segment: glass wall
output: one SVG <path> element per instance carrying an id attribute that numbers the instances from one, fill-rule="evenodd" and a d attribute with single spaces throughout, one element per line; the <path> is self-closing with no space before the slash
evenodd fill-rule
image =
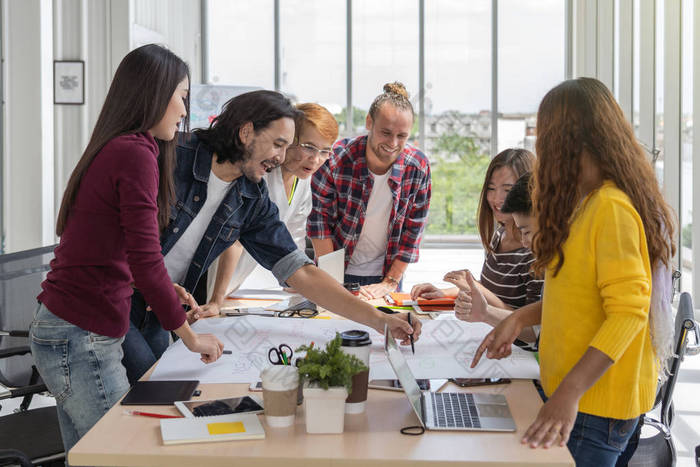
<path id="1" fill-rule="evenodd" d="M 540 102 L 546 92 L 565 78 L 565 2 L 558 0 L 500 0 L 498 14 L 498 118 L 498 151 L 511 147 L 523 147 L 534 151 L 536 113 Z"/>
<path id="2" fill-rule="evenodd" d="M 274 0 L 241 0 L 233 2 L 226 0 L 210 0 L 209 28 L 210 72 L 211 84 L 247 86 L 255 86 L 269 89 L 274 87 Z"/>
<path id="3" fill-rule="evenodd" d="M 655 120 L 655 146 L 654 150 L 655 164 L 655 169 L 659 183 L 663 188 L 664 172 L 664 153 L 663 149 L 664 145 L 664 66 L 665 62 L 664 57 L 664 0 L 656 0 L 656 6 L 655 25 L 656 29 L 655 38 L 656 42 L 655 61 L 656 70 L 655 87 L 655 107 L 656 111 Z"/>
<path id="4" fill-rule="evenodd" d="M 681 166 L 680 170 L 681 206 L 680 218 L 681 232 L 681 249 L 682 271 L 681 290 L 690 292 L 692 288 L 692 262 L 693 188 L 692 184 L 693 162 L 692 154 L 693 150 L 693 60 L 694 46 L 693 42 L 694 30 L 693 20 L 694 16 L 694 0 L 682 0 L 681 22 L 682 33 L 681 40 Z"/>
<path id="5" fill-rule="evenodd" d="M 332 113 L 340 115 L 346 103 L 346 4 L 345 0 L 284 0 L 280 4 L 281 91 L 291 96 L 298 102 L 317 102 L 329 109 Z"/>
<path id="6" fill-rule="evenodd" d="M 374 98 L 381 93 L 384 84 L 396 81 L 403 83 L 416 110 L 418 106 L 418 39 L 419 33 L 418 2 L 407 2 L 403 0 L 353 0 L 352 5 L 352 46 L 353 68 L 352 72 L 353 94 L 353 121 L 361 123 L 354 128 L 356 134 L 365 134 L 365 117 Z M 415 124 L 411 137 L 411 143 L 417 145 L 417 127 Z"/>
<path id="7" fill-rule="evenodd" d="M 299 101 L 319 102 L 333 112 L 341 125 L 341 136 L 353 136 L 365 133 L 365 117 L 371 103 L 386 82 L 399 81 L 406 85 L 417 116 L 409 142 L 424 150 L 430 159 L 433 176 L 433 193 L 427 234 L 476 234 L 476 209 L 486 167 L 491 156 L 492 124 L 498 122 L 498 149 L 516 146 L 534 150 L 535 112 L 544 93 L 565 78 L 565 2 L 560 0 L 498 0 L 498 51 L 492 42 L 493 0 L 352 0 L 287 0 L 239 1 L 211 0 L 209 12 L 210 81 L 214 84 L 228 84 L 273 89 L 278 76 L 278 89 Z M 420 89 L 420 24 L 424 26 L 424 89 Z M 275 5 L 279 5 L 279 55 L 275 64 Z M 351 43 L 347 41 L 347 8 L 351 5 Z M 498 76 L 492 76 L 492 62 L 498 56 Z M 498 91 L 498 109 L 492 109 L 492 95 Z M 424 124 L 419 127 L 421 103 L 424 109 Z M 346 122 L 349 106 L 352 110 L 352 122 Z M 350 66 L 347 62 L 348 51 L 352 59 Z"/>
<path id="8" fill-rule="evenodd" d="M 455 234 L 476 233 L 476 212 L 485 170 L 489 158 L 491 135 L 491 0 L 478 0 L 466 2 L 458 0 L 438 0 L 426 2 L 425 23 L 425 89 L 426 149 L 430 157 L 434 188 L 431 200 L 429 233 Z"/>

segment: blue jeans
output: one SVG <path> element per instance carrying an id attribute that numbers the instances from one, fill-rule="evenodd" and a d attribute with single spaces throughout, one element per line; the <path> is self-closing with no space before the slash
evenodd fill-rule
<path id="1" fill-rule="evenodd" d="M 344 283 L 358 283 L 362 286 L 369 285 L 382 282 L 383 276 L 361 276 L 349 274 L 344 274 Z M 403 279 L 401 279 L 397 287 L 397 292 L 402 290 Z"/>
<path id="2" fill-rule="evenodd" d="M 626 450 L 628 443 L 635 433 L 639 419 L 638 417 L 627 420 L 605 418 L 579 412 L 569 438 L 567 445 L 578 467 L 614 467 L 622 455 L 629 459 L 633 453 Z"/>
<path id="3" fill-rule="evenodd" d="M 163 329 L 155 313 L 146 310 L 147 305 L 141 293 L 135 289 L 132 299 L 130 315 L 130 326 L 122 344 L 123 356 L 122 362 L 126 370 L 129 383 L 133 384 L 141 378 L 162 355 L 169 345 L 169 333 Z"/>
<path id="4" fill-rule="evenodd" d="M 67 453 L 79 440 L 129 389 L 125 370 L 121 363 L 122 354 L 121 345 L 123 338 L 114 338 L 100 335 L 83 329 L 60 318 L 49 311 L 44 305 L 40 303 L 30 328 L 30 347 L 40 374 L 47 387 L 56 399 L 60 429 L 65 449 Z"/>

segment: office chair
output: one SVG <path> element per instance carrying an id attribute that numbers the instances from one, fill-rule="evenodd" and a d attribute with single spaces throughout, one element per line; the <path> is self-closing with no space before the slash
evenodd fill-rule
<path id="1" fill-rule="evenodd" d="M 646 414 L 643 418 L 643 423 L 656 429 L 658 433 L 648 438 L 640 438 L 637 449 L 629 462 L 629 466 L 638 467 L 652 467 L 675 466 L 676 460 L 676 453 L 671 434 L 671 428 L 674 414 L 672 397 L 681 363 L 685 355 L 697 355 L 700 351 L 700 332 L 694 318 L 694 314 L 691 296 L 687 292 L 681 295 L 675 322 L 675 343 L 674 354 L 669 365 L 669 377 L 659 389 L 655 407 L 660 403 L 661 407 L 659 421 Z M 688 345 L 688 338 L 692 331 L 696 339 L 694 345 Z"/>
<path id="2" fill-rule="evenodd" d="M 65 457 L 58 421 L 56 406 L 29 409 L 33 395 L 47 391 L 34 365 L 28 344 L 28 329 L 37 305 L 36 297 L 40 290 L 40 285 L 48 269 L 55 245 L 0 256 L 0 383 L 8 389 L 0 392 L 0 403 L 9 399 L 23 397 L 18 409 L 12 414 L 0 417 L 0 465 L 17 464 L 22 466 L 45 465 L 63 465 Z"/>

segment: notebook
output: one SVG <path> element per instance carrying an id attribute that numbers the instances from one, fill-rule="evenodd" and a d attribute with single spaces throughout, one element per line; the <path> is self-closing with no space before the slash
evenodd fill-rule
<path id="1" fill-rule="evenodd" d="M 164 445 L 205 442 L 238 440 L 265 439 L 265 432 L 256 414 L 232 414 L 226 415 L 192 418 L 161 419 L 161 432 Z"/>
<path id="2" fill-rule="evenodd" d="M 424 299 L 412 300 L 410 294 L 406 293 L 398 293 L 394 292 L 389 294 L 392 301 L 399 306 L 411 306 L 415 312 L 421 314 L 427 314 L 454 310 L 455 301 L 455 297 L 448 297 L 437 299 Z"/>
<path id="3" fill-rule="evenodd" d="M 420 298 L 416 300 L 412 300 L 409 293 L 400 293 L 394 292 L 389 294 L 393 301 L 400 306 L 407 306 L 418 305 L 427 307 L 434 306 L 436 307 L 441 306 L 445 307 L 454 306 L 455 301 L 455 297 L 447 297 L 436 299 L 424 299 Z"/>

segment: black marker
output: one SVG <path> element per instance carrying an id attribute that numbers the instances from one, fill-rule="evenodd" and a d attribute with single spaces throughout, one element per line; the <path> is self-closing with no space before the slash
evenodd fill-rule
<path id="1" fill-rule="evenodd" d="M 409 335 L 410 339 L 412 351 L 412 354 L 415 354 L 414 341 L 413 333 Z M 411 312 L 408 312 L 408 324 L 411 325 L 412 325 L 411 318 Z"/>
<path id="2" fill-rule="evenodd" d="M 232 351 L 230 350 L 224 350 L 223 349 L 222 354 L 226 354 L 228 355 L 232 354 Z"/>

